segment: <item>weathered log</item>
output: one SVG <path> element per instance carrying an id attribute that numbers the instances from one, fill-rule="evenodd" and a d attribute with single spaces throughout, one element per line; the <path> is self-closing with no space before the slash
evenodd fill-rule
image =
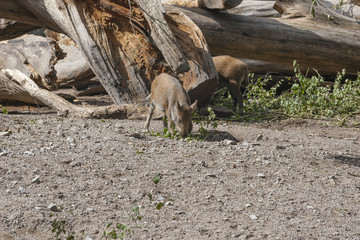
<path id="1" fill-rule="evenodd" d="M 29 77 L 33 79 L 39 86 L 49 89 L 56 89 L 55 83 L 56 73 L 54 69 L 54 65 L 58 59 L 55 49 L 56 42 L 50 40 L 39 36 L 31 35 L 27 35 L 16 39 L 9 40 L 0 44 L 0 69 L 11 68 L 17 68 Z"/>
<path id="2" fill-rule="evenodd" d="M 106 0 L 97 1 L 93 0 L 82 2 L 71 0 L 63 1 L 34 1 L 28 0 L 13 2 L 6 0 L 0 0 L 0 4 L 7 4 L 6 8 L 0 8 L 0 14 L 4 14 L 7 18 L 19 21 L 26 20 L 35 14 L 37 19 L 33 19 L 32 24 L 38 22 L 50 29 L 68 34 L 75 41 L 103 85 L 116 104 L 135 102 L 147 96 L 149 92 L 151 81 L 155 76 L 164 71 L 171 72 L 178 74 L 187 70 L 188 63 L 183 52 L 177 46 L 175 38 L 168 29 L 167 24 L 163 17 L 163 10 L 159 0 L 149 2 L 144 0 L 114 2 Z M 21 16 L 11 16 L 11 11 L 24 13 L 24 20 Z M 208 69 L 204 71 L 210 76 L 216 69 Z M 201 79 L 207 76 L 200 76 Z"/>
<path id="3" fill-rule="evenodd" d="M 360 41 L 356 40 L 360 33 L 358 25 L 351 19 L 345 22 L 343 18 L 334 17 L 334 22 L 327 19 L 311 18 L 307 17 L 294 19 L 262 18 L 247 16 L 241 16 L 233 14 L 218 12 L 210 12 L 202 9 L 190 8 L 181 8 L 182 11 L 192 19 L 199 27 L 202 31 L 208 43 L 210 50 L 213 55 L 229 55 L 239 58 L 253 59 L 275 63 L 291 65 L 294 59 L 300 64 L 303 70 L 315 68 L 322 74 L 333 74 L 345 68 L 349 74 L 356 74 L 360 67 Z M 179 8 L 175 6 L 165 6 L 167 10 Z"/>
<path id="4" fill-rule="evenodd" d="M 227 10 L 226 12 L 239 15 L 246 16 L 267 17 L 281 17 L 280 13 L 273 9 L 273 6 L 275 2 L 275 0 L 247 0 L 245 1 L 244 1 L 239 5 L 234 8 Z"/>
<path id="5" fill-rule="evenodd" d="M 181 6 L 186 7 L 200 7 L 205 9 L 216 10 L 224 10 L 233 8 L 239 5 L 242 1 L 243 0 L 162 0 L 162 3 L 165 4 Z"/>
<path id="6" fill-rule="evenodd" d="M 34 98 L 39 100 L 43 102 L 48 106 L 56 110 L 58 114 L 71 117 L 82 118 L 121 118 L 119 119 L 128 118 L 144 118 L 145 114 L 148 110 L 144 106 L 128 105 L 121 105 L 123 106 L 114 105 L 99 107 L 85 107 L 69 103 L 69 102 L 60 97 L 56 94 L 52 92 L 40 88 L 28 77 L 20 71 L 16 69 L 13 70 L 9 69 L 3 69 L 2 71 L 8 78 L 17 83 L 24 89 Z"/>
<path id="7" fill-rule="evenodd" d="M 0 71 L 0 101 L 20 101 L 25 103 L 34 104 L 38 104 L 42 105 L 44 104 L 35 99 L 24 89 L 19 85 L 13 82 Z"/>
<path id="8" fill-rule="evenodd" d="M 243 0 L 199 0 L 199 6 L 203 8 L 217 10 L 224 10 L 233 8 L 239 5 L 242 1 Z"/>
<path id="9" fill-rule="evenodd" d="M 11 39 L 18 37 L 29 32 L 40 28 L 39 26 L 35 26 L 27 24 L 21 23 L 14 21 L 4 19 L 0 19 L 0 41 Z"/>
<path id="10" fill-rule="evenodd" d="M 185 54 L 188 58 L 191 70 L 185 73 L 178 75 L 178 78 L 183 82 L 183 86 L 190 96 L 192 102 L 197 100 L 201 103 L 205 103 L 216 89 L 218 82 L 218 77 L 211 55 L 204 37 L 202 34 L 200 29 L 193 23 L 191 19 L 180 11 L 177 10 L 167 11 L 167 12 L 165 17 L 176 38 Z"/>

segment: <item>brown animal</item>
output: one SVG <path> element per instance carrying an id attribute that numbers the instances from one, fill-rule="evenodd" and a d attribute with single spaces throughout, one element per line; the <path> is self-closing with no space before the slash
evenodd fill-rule
<path id="1" fill-rule="evenodd" d="M 225 86 L 230 90 L 230 93 L 234 102 L 234 109 L 238 105 L 241 112 L 243 111 L 243 106 L 244 98 L 240 88 L 245 88 L 248 83 L 248 76 L 249 72 L 246 63 L 238 59 L 225 55 L 223 56 L 217 56 L 212 58 L 219 77 L 219 82 L 218 89 L 219 89 Z"/>
<path id="2" fill-rule="evenodd" d="M 148 114 L 145 125 L 145 130 L 148 131 L 150 123 L 155 107 L 163 112 L 164 112 L 164 127 L 171 129 L 171 122 L 173 122 L 180 133 L 181 137 L 185 137 L 191 132 L 192 128 L 192 115 L 197 105 L 197 100 L 191 105 L 189 96 L 182 86 L 178 79 L 169 75 L 164 72 L 155 78 L 151 86 L 151 91 L 150 106 Z M 168 121 L 165 120 L 165 115 Z"/>

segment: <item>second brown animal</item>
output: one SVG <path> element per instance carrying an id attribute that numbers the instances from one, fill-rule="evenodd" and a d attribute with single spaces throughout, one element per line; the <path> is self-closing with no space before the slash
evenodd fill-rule
<path id="1" fill-rule="evenodd" d="M 246 63 L 238 59 L 231 57 L 227 55 L 217 56 L 212 58 L 219 77 L 219 82 L 218 89 L 222 88 L 222 87 L 226 86 L 230 93 L 234 102 L 234 109 L 237 105 L 242 113 L 243 111 L 244 98 L 241 89 L 246 87 L 248 83 L 248 78 L 249 72 Z"/>

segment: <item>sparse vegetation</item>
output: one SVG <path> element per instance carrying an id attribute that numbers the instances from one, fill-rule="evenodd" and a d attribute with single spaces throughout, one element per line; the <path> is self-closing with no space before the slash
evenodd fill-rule
<path id="1" fill-rule="evenodd" d="M 70 234 L 68 230 L 66 230 L 67 221 L 63 219 L 61 220 L 55 219 L 51 222 L 52 232 L 53 234 L 54 232 L 56 236 L 56 240 L 62 240 L 60 239 L 71 240 L 75 240 L 74 235 Z M 50 217 L 53 217 L 55 215 L 50 215 Z"/>
<path id="2" fill-rule="evenodd" d="M 281 118 L 314 118 L 338 120 L 343 124 L 350 117 L 359 113 L 360 107 L 360 74 L 356 80 L 345 79 L 345 70 L 338 74 L 334 82 L 333 86 L 325 85 L 324 78 L 320 75 L 309 77 L 300 71 L 300 67 L 295 60 L 293 64 L 296 82 L 290 89 L 277 96 L 277 90 L 285 80 L 281 80 L 269 89 L 266 88 L 271 80 L 271 76 L 264 78 L 259 78 L 255 79 L 253 74 L 250 75 L 250 83 L 245 94 L 245 114 L 241 115 L 236 111 L 230 120 L 246 121 L 275 120 Z M 212 103 L 228 107 L 232 105 L 231 95 L 223 91 L 222 94 L 215 95 L 215 99 L 212 99 Z"/>
<path id="3" fill-rule="evenodd" d="M 2 105 L 0 103 L 0 111 L 1 109 L 2 113 L 7 114 L 8 112 L 6 108 Z"/>

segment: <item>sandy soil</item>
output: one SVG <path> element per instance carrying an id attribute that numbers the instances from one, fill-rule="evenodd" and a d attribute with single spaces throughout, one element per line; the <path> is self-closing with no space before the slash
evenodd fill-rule
<path id="1" fill-rule="evenodd" d="M 31 114 L 0 114 L 0 132 L 11 132 L 10 136 L 0 136 L 0 239 L 56 239 L 56 231 L 63 227 L 66 232 L 58 235 L 61 240 L 73 235 L 76 239 L 103 239 L 104 231 L 110 232 L 120 222 L 133 232 L 123 239 L 360 239 L 360 129 L 328 126 L 321 122 L 306 120 L 289 120 L 272 123 L 250 124 L 220 124 L 219 131 L 213 141 L 193 142 L 160 138 L 139 132 L 143 128 L 144 121 L 116 120 L 85 120 L 62 118 L 53 113 Z M 155 131 L 161 131 L 161 121 L 152 121 L 150 128 Z M 152 179 L 159 174 L 162 178 L 156 185 Z M 139 206 L 139 213 L 133 211 L 134 206 Z M 122 231 L 118 229 L 116 233 L 120 235 Z M 110 222 L 114 224 L 106 229 Z M 225 140 L 234 138 L 238 141 Z"/>

